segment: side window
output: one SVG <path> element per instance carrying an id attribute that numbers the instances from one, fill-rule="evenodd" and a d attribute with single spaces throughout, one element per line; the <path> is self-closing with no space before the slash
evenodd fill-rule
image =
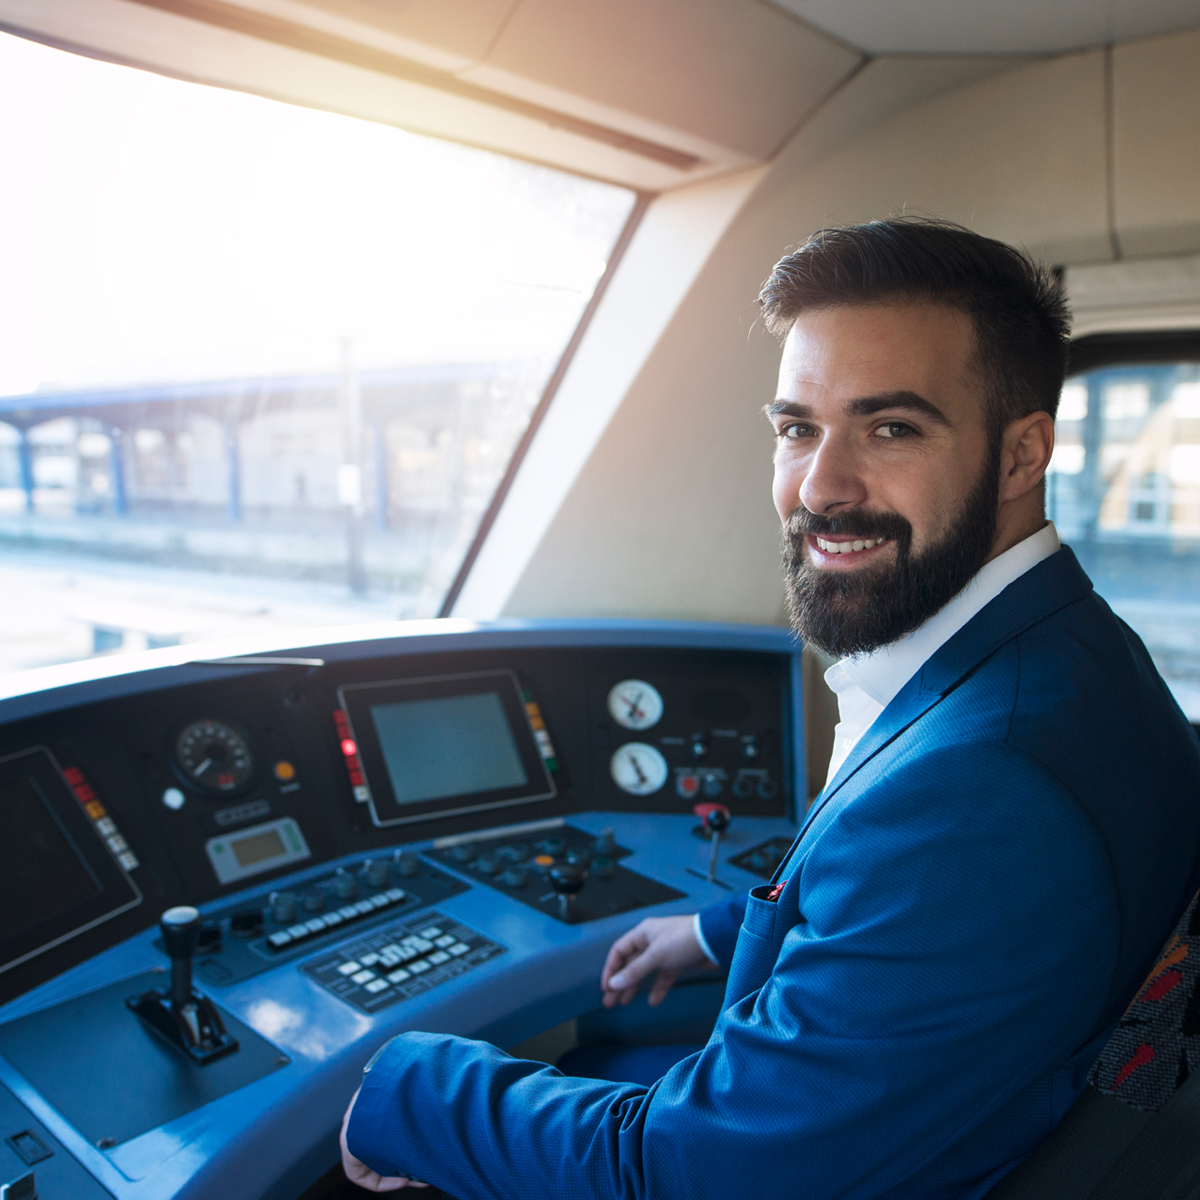
<path id="1" fill-rule="evenodd" d="M 1190 721 L 1200 725 L 1200 362 L 1160 362 L 1103 366 L 1070 377 L 1063 390 L 1058 417 L 1056 450 L 1047 479 L 1047 512 L 1108 603 L 1139 634 Z"/>

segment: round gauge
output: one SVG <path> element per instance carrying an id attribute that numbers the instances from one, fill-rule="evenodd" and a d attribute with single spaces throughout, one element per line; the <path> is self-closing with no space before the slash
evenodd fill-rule
<path id="1" fill-rule="evenodd" d="M 610 762 L 610 770 L 614 782 L 625 792 L 634 795 L 647 795 L 659 791 L 667 781 L 669 768 L 666 760 L 656 747 L 644 743 L 632 742 L 624 745 L 615 752 Z"/>
<path id="2" fill-rule="evenodd" d="M 607 705 L 613 719 L 624 728 L 641 731 L 657 725 L 663 714 L 663 701 L 661 695 L 655 687 L 644 681 L 630 678 L 617 684 L 609 691 Z"/>
<path id="3" fill-rule="evenodd" d="M 255 757 L 248 736 L 240 729 L 229 723 L 206 718 L 191 722 L 179 733 L 174 746 L 175 767 L 187 782 L 200 790 L 216 794 L 234 793 L 247 786 L 252 780 L 256 771 Z"/>

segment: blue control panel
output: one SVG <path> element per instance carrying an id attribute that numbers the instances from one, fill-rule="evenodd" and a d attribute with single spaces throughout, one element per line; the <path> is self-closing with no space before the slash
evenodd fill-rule
<path id="1" fill-rule="evenodd" d="M 680 624 L 560 624 L 483 628 L 445 621 L 308 646 L 264 646 L 243 657 L 189 661 L 180 648 L 57 672 L 0 702 L 0 780 L 26 816 L 4 834 L 49 848 L 44 871 L 31 851 L 20 889 L 1 883 L 0 998 L 0 1187 L 33 1171 L 41 1198 L 321 1200 L 321 1180 L 338 1161 L 337 1127 L 366 1061 L 384 1040 L 405 1029 L 442 1030 L 510 1047 L 600 1009 L 599 972 L 610 943 L 644 916 L 688 913 L 755 885 L 792 836 L 803 774 L 798 647 L 784 630 Z M 171 1020 L 194 1003 L 238 1046 L 203 1067 L 172 1043 Z M 698 802 L 726 806 L 730 825 L 718 847 L 695 834 Z M 162 914 L 196 910 L 186 958 Z M 153 1025 L 126 1002 L 161 995 L 166 1024 Z"/>

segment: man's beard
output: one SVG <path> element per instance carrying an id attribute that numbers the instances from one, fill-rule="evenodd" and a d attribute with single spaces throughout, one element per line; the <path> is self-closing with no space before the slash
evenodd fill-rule
<path id="1" fill-rule="evenodd" d="M 783 556 L 789 613 L 792 624 L 805 641 L 835 657 L 864 654 L 889 644 L 916 629 L 937 612 L 967 585 L 990 555 L 998 527 L 999 453 L 995 452 L 971 490 L 956 521 L 938 541 L 919 554 L 911 554 L 912 525 L 898 513 L 857 510 L 829 517 L 815 515 L 802 506 L 794 510 L 783 531 Z M 879 567 L 870 564 L 848 570 L 817 567 L 812 563 L 807 538 L 812 535 L 841 540 L 886 538 L 895 542 L 897 552 L 891 565 Z"/>

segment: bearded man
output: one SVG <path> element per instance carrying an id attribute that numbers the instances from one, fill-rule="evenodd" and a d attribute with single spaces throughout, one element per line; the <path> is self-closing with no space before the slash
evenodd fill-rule
<path id="1" fill-rule="evenodd" d="M 776 437 L 774 498 L 782 524 L 790 613 L 801 637 L 841 659 L 827 675 L 841 709 L 828 781 L 772 884 L 697 916 L 644 921 L 612 947 L 601 978 L 606 1004 L 627 1003 L 649 975 L 656 1004 L 681 971 L 711 961 L 730 969 L 724 1010 L 707 1045 L 608 1062 L 608 1080 L 577 1077 L 457 1037 L 405 1034 L 382 1049 L 348 1112 L 343 1143 L 348 1173 L 378 1191 L 429 1179 L 460 1199 L 530 1197 L 921 1197 L 982 1197 L 1052 1129 L 1083 1089 L 1088 1068 L 1200 880 L 1200 746 L 1136 636 L 1110 612 L 1044 515 L 1043 492 L 1066 356 L 1068 317 L 1053 277 L 1012 248 L 943 222 L 899 220 L 820 232 L 776 266 L 760 297 L 767 326 L 785 337 L 778 396 L 767 409 Z"/>

